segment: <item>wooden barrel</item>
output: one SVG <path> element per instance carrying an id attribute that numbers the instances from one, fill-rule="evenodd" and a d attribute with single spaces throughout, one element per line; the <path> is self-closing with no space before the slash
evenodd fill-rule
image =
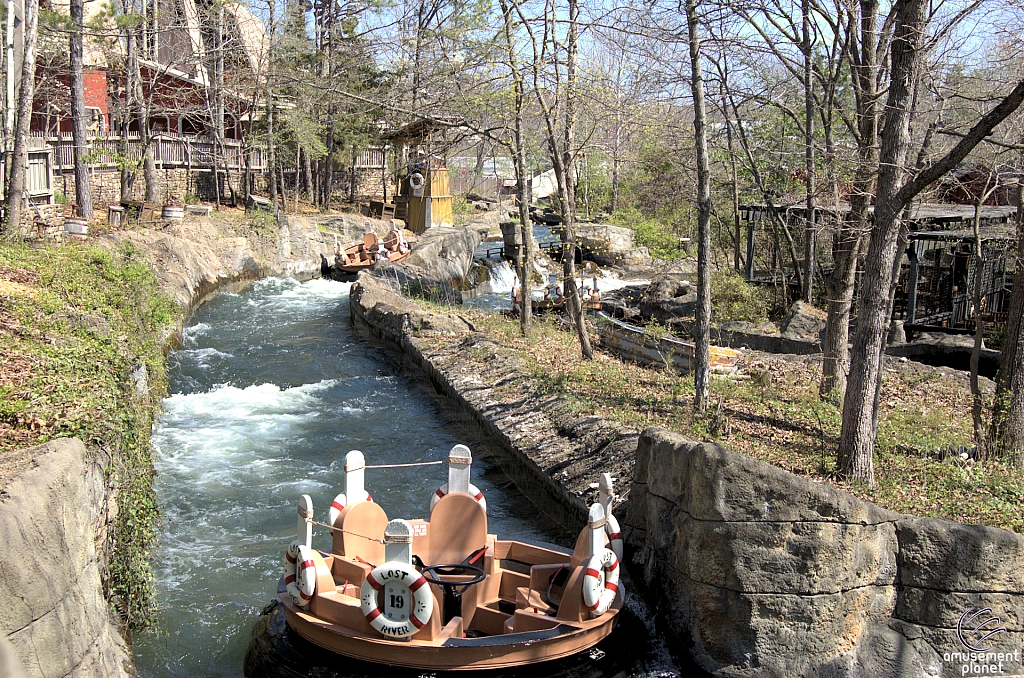
<path id="1" fill-rule="evenodd" d="M 165 221 L 182 221 L 184 217 L 184 209 L 183 207 L 168 205 L 164 205 L 162 209 L 162 219 Z"/>
<path id="2" fill-rule="evenodd" d="M 87 220 L 75 217 L 67 217 L 64 222 L 64 230 L 69 236 L 81 239 L 86 239 L 88 230 L 87 225 Z"/>

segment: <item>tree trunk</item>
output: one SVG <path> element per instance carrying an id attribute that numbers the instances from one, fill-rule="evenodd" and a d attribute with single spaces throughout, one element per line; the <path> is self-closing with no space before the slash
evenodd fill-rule
<path id="1" fill-rule="evenodd" d="M 524 81 L 518 63 L 515 46 L 515 29 L 512 15 L 507 0 L 499 0 L 503 16 L 507 60 L 513 77 L 514 95 L 513 157 L 517 183 L 517 198 L 519 211 L 522 246 L 517 263 L 517 274 L 520 280 L 521 300 L 519 311 L 522 336 L 529 337 L 532 320 L 532 297 L 530 278 L 533 241 L 526 182 L 525 141 L 523 135 Z"/>
<path id="2" fill-rule="evenodd" d="M 843 476 L 874 486 L 873 451 L 876 432 L 875 421 L 875 392 L 882 365 L 881 350 L 887 328 L 886 310 L 892 282 L 892 269 L 896 255 L 903 204 L 897 202 L 910 146 L 909 126 L 914 83 L 918 75 L 920 45 L 927 22 L 925 10 L 928 0 L 908 0 L 896 7 L 897 14 L 891 49 L 891 77 L 882 135 L 872 236 L 865 262 L 857 329 L 854 339 L 849 381 L 843 408 L 842 429 L 838 454 L 838 467 Z"/>
<path id="3" fill-rule="evenodd" d="M 93 218 L 93 204 L 89 179 L 89 169 L 86 159 L 87 140 L 85 124 L 86 120 L 84 94 L 83 51 L 84 0 L 70 0 L 69 11 L 71 20 L 74 25 L 69 34 L 69 48 L 72 132 L 74 151 L 74 167 L 76 198 L 80 216 L 88 221 Z"/>
<path id="4" fill-rule="evenodd" d="M 813 303 L 814 272 L 816 255 L 815 193 L 816 189 L 814 131 L 814 82 L 812 74 L 812 62 L 813 58 L 811 37 L 809 0 L 802 0 L 802 24 L 804 61 L 805 113 L 805 158 L 806 192 L 805 230 L 803 297 L 806 302 Z"/>
<path id="5" fill-rule="evenodd" d="M 6 197 L 6 221 L 5 230 L 11 233 L 17 233 L 20 229 L 28 160 L 28 145 L 35 81 L 36 49 L 39 5 L 38 0 L 26 0 L 25 7 L 23 60 L 21 78 L 21 88 L 18 100 L 18 112 L 14 134 L 11 169 L 8 181 Z"/>
<path id="6" fill-rule="evenodd" d="M 972 289 L 972 299 L 975 318 L 975 337 L 970 360 L 970 385 L 972 396 L 972 419 L 976 450 L 976 458 L 982 459 L 987 456 L 987 443 L 983 423 L 983 399 L 979 381 L 979 371 L 981 351 L 984 347 L 984 320 L 982 314 L 982 292 L 984 265 L 983 250 L 980 232 L 981 207 L 986 196 L 982 195 L 976 202 L 972 223 L 974 239 L 975 280 Z"/>
<path id="7" fill-rule="evenodd" d="M 1018 465 L 1024 464 L 1024 201 L 1024 187 L 1018 184 L 1017 193 L 1018 208 L 1016 217 L 1017 233 L 1017 257 L 1008 317 L 1001 346 L 1001 362 L 996 381 L 996 392 L 989 432 L 989 449 L 992 455 L 1011 460 Z"/>
<path id="8" fill-rule="evenodd" d="M 829 295 L 827 317 L 823 344 L 822 377 L 819 392 L 823 399 L 837 403 L 845 392 L 849 360 L 848 345 L 849 327 L 858 258 L 863 239 L 870 229 L 869 204 L 878 163 L 878 75 L 879 65 L 878 42 L 878 0 L 861 0 L 859 41 L 851 34 L 850 42 L 859 42 L 859 49 L 851 49 L 851 77 L 855 91 L 858 154 L 854 180 L 850 198 L 851 211 L 837 226 L 833 248 L 833 271 L 826 283 Z M 851 32 L 855 22 L 850 18 Z"/>
<path id="9" fill-rule="evenodd" d="M 708 401 L 710 373 L 710 317 L 711 313 L 710 296 L 710 174 L 706 133 L 706 118 L 701 59 L 701 50 L 696 0 L 685 0 L 685 10 L 687 19 L 691 73 L 691 86 L 694 114 L 694 133 L 697 168 L 697 201 L 698 213 L 697 236 L 697 270 L 698 276 L 693 370 L 695 387 L 694 408 L 698 411 L 704 410 Z"/>
<path id="10" fill-rule="evenodd" d="M 584 359 L 593 359 L 593 353 L 586 327 L 581 301 L 575 282 L 575 257 L 576 241 L 574 229 L 576 212 L 575 138 L 577 93 L 577 68 L 579 5 L 578 0 L 569 0 L 569 17 L 566 70 L 565 127 L 562 167 L 564 202 L 564 222 L 563 241 L 568 247 L 563 246 L 563 281 L 567 310 L 576 330 Z"/>
<path id="11" fill-rule="evenodd" d="M 310 204 L 315 204 L 312 170 L 308 151 L 302 151 L 302 165 L 305 187 L 307 195 L 307 199 Z"/>

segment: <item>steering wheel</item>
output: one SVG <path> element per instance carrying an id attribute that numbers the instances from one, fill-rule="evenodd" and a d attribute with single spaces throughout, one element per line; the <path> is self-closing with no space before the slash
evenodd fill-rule
<path id="1" fill-rule="evenodd" d="M 478 567 L 467 564 L 439 564 L 422 568 L 421 573 L 428 582 L 441 586 L 446 592 L 450 591 L 455 592 L 455 587 L 462 587 L 461 591 L 456 592 L 460 596 L 470 586 L 486 580 L 486 572 Z M 470 580 L 453 582 L 443 580 L 437 577 L 465 576 L 471 574 L 475 575 Z"/>

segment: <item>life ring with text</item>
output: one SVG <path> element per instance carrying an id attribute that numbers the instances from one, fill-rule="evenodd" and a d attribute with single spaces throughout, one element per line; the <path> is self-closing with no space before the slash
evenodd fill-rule
<path id="1" fill-rule="evenodd" d="M 395 638 L 405 638 L 413 635 L 429 621 L 433 612 L 434 598 L 425 578 L 411 565 L 399 562 L 389 562 L 375 568 L 368 574 L 361 587 L 360 594 L 362 612 L 372 627 L 384 636 Z"/>
<path id="2" fill-rule="evenodd" d="M 424 175 L 418 172 L 415 172 L 409 175 L 409 184 L 410 188 L 414 191 L 421 191 L 425 184 L 425 180 Z"/>
<path id="3" fill-rule="evenodd" d="M 613 552 L 617 559 L 621 561 L 623 553 L 623 537 L 617 519 L 610 513 L 608 513 L 605 528 L 606 533 L 609 540 L 609 547 Z"/>
<path id="4" fill-rule="evenodd" d="M 296 605 L 303 607 L 307 607 L 314 594 L 316 581 L 315 572 L 315 565 L 312 559 L 311 550 L 297 539 L 292 542 L 286 550 L 285 559 L 285 583 L 288 592 L 292 597 Z"/>
<path id="5" fill-rule="evenodd" d="M 333 527 L 337 518 L 347 505 L 347 499 L 345 493 L 339 493 L 332 502 L 329 511 L 328 524 Z M 365 501 L 373 503 L 373 499 L 367 492 Z"/>
<path id="6" fill-rule="evenodd" d="M 619 560 L 609 548 L 604 548 L 590 558 L 586 566 L 582 592 L 585 605 L 594 617 L 598 617 L 604 614 L 611 606 L 619 590 Z"/>
<path id="7" fill-rule="evenodd" d="M 431 512 L 440 499 L 448 494 L 448 484 L 446 483 L 438 488 L 432 496 L 429 507 Z M 469 484 L 469 494 L 473 496 L 476 501 L 480 504 L 486 513 L 487 505 L 485 497 L 479 489 L 474 484 Z"/>

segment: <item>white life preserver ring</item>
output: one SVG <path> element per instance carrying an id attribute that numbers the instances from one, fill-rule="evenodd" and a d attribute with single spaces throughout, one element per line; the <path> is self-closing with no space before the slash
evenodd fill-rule
<path id="1" fill-rule="evenodd" d="M 347 499 L 345 493 L 339 493 L 333 501 L 329 509 L 328 524 L 333 527 L 337 518 L 347 505 Z M 373 503 L 373 499 L 367 492 L 365 501 Z"/>
<path id="2" fill-rule="evenodd" d="M 609 513 L 606 519 L 605 531 L 609 540 L 609 547 L 613 552 L 617 559 L 621 562 L 623 555 L 623 537 L 618 523 L 614 516 Z"/>
<path id="3" fill-rule="evenodd" d="M 487 505 L 485 497 L 479 489 L 474 485 L 469 483 L 469 492 L 482 507 L 486 514 Z M 446 482 L 436 490 L 431 499 L 429 507 L 431 511 L 440 499 L 448 494 L 448 485 Z"/>
<path id="4" fill-rule="evenodd" d="M 292 597 L 297 606 L 306 607 L 312 599 L 315 589 L 316 580 L 315 573 L 315 565 L 312 559 L 311 550 L 297 539 L 288 546 L 285 556 L 285 583 L 288 592 Z"/>
<path id="5" fill-rule="evenodd" d="M 418 172 L 414 172 L 409 175 L 409 183 L 411 188 L 416 189 L 420 189 L 424 186 L 425 180 L 424 175 Z"/>
<path id="6" fill-rule="evenodd" d="M 604 548 L 599 552 L 590 558 L 586 566 L 582 592 L 585 605 L 594 617 L 599 617 L 608 611 L 619 591 L 619 560 L 609 548 Z"/>
<path id="7" fill-rule="evenodd" d="M 360 589 L 362 612 L 372 627 L 383 635 L 395 638 L 405 638 L 413 635 L 429 621 L 433 612 L 434 598 L 425 578 L 409 564 L 398 562 L 389 562 L 375 568 L 368 574 Z"/>

